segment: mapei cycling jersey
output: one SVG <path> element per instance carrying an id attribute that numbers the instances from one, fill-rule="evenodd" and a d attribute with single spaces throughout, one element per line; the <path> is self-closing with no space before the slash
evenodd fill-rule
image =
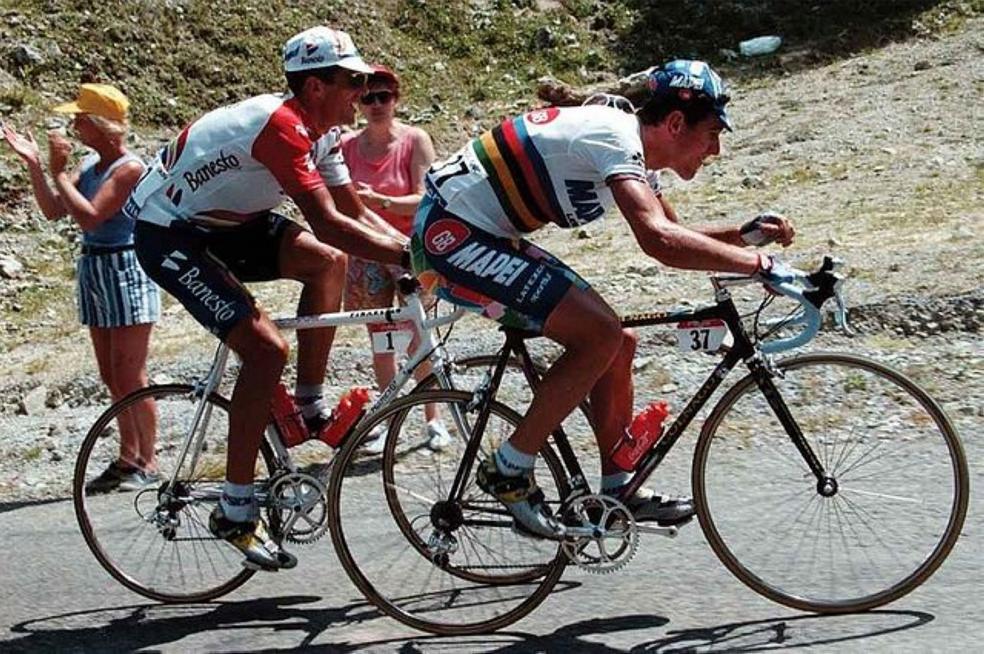
<path id="1" fill-rule="evenodd" d="M 336 127 L 318 138 L 304 120 L 304 113 L 296 99 L 271 94 L 259 96 L 209 112 L 189 125 L 161 151 L 152 166 L 134 189 L 124 208 L 129 217 L 165 226 L 176 220 L 189 220 L 201 224 L 218 226 L 234 225 L 278 206 L 286 197 L 321 187 L 343 185 L 350 181 L 340 148 L 340 132 Z"/>
<path id="2" fill-rule="evenodd" d="M 583 106 L 579 107 L 539 109 L 506 121 L 472 141 L 447 161 L 432 168 L 427 175 L 427 189 L 447 211 L 493 234 L 509 238 L 534 231 L 550 222 L 566 228 L 579 226 L 602 217 L 615 202 L 608 184 L 614 179 L 628 177 L 647 181 L 639 124 L 635 116 L 606 106 Z"/>

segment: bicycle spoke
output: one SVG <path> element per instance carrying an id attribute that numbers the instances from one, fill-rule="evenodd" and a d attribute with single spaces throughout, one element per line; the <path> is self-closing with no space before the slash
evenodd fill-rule
<path id="1" fill-rule="evenodd" d="M 359 475 L 349 463 L 348 447 L 340 453 L 330 492 L 332 538 L 345 569 L 369 599 L 387 613 L 417 627 L 447 633 L 467 633 L 481 625 L 495 624 L 533 606 L 564 568 L 557 543 L 537 543 L 512 532 L 509 512 L 474 486 L 475 463 L 462 488 L 461 499 L 449 500 L 446 494 L 468 443 L 456 433 L 452 446 L 432 456 L 424 453 L 401 455 L 405 434 L 413 433 L 423 421 L 423 407 L 429 403 L 440 403 L 440 414 L 446 416 L 472 398 L 468 393 L 440 391 L 428 397 L 416 394 L 394 402 L 378 419 L 390 419 L 397 429 L 387 442 L 381 477 Z M 516 424 L 499 409 L 493 410 L 481 438 L 485 444 L 510 434 Z M 541 465 L 538 474 L 545 493 L 555 493 L 554 472 Z M 462 398 L 453 403 L 438 398 Z"/>
<path id="2" fill-rule="evenodd" d="M 776 387 L 834 484 L 829 497 L 822 497 L 814 483 L 808 484 L 810 500 L 798 502 L 806 478 L 801 458 L 760 392 L 751 382 L 730 393 L 708 419 L 714 426 L 701 440 L 695 458 L 695 485 L 711 547 L 747 585 L 771 598 L 800 609 L 833 612 L 871 608 L 913 590 L 943 559 L 957 537 L 966 509 L 966 467 L 959 444 L 947 421 L 898 374 L 851 355 L 809 355 L 784 363 L 784 374 L 775 378 Z M 772 516 L 763 529 L 749 528 L 761 521 L 761 516 Z"/>

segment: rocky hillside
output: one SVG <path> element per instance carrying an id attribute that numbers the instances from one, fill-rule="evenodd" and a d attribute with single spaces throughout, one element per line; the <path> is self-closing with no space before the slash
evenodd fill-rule
<path id="1" fill-rule="evenodd" d="M 846 260 L 853 320 L 860 333 L 852 340 L 827 336 L 823 346 L 861 350 L 892 361 L 934 389 L 966 433 L 977 432 L 984 409 L 983 359 L 978 340 L 984 318 L 984 157 L 980 100 L 984 91 L 984 25 L 981 2 L 868 2 L 864 14 L 852 17 L 838 0 L 802 13 L 790 1 L 659 3 L 669 9 L 657 17 L 642 1 L 441 2 L 392 0 L 370 3 L 238 3 L 235 10 L 186 1 L 106 3 L 19 1 L 14 8 L 0 9 L 0 116 L 18 126 L 46 127 L 45 107 L 68 95 L 82 74 L 120 81 L 136 101 L 136 148 L 149 151 L 178 124 L 216 103 L 279 86 L 276 49 L 288 34 L 325 18 L 349 28 L 368 57 L 396 66 L 409 82 L 404 117 L 430 129 L 445 154 L 473 132 L 534 103 L 534 80 L 547 73 L 575 84 L 595 83 L 639 68 L 648 51 L 655 57 L 694 53 L 711 59 L 733 81 L 735 133 L 725 136 L 723 154 L 688 185 L 668 178 L 668 195 L 688 222 L 739 220 L 760 209 L 775 208 L 795 218 L 799 237 L 787 256 L 806 267 L 830 251 Z M 96 376 L 88 339 L 75 318 L 72 264 L 76 230 L 69 222 L 45 223 L 32 205 L 19 164 L 0 148 L 0 498 L 62 494 L 75 447 L 106 398 Z M 709 299 L 703 275 L 668 270 L 639 253 L 624 222 L 612 218 L 574 233 L 545 230 L 540 242 L 573 265 L 623 312 Z M 151 367 L 155 377 L 183 378 L 199 370 L 215 345 L 179 307 L 169 302 L 152 344 Z M 677 362 L 658 333 L 646 335 L 648 373 L 662 389 L 696 377 L 707 361 Z M 359 330 L 341 332 L 332 382 L 340 389 L 367 376 L 364 336 Z M 738 40 L 764 33 L 781 33 L 785 43 L 775 55 L 748 60 L 735 54 Z M 454 348 L 492 349 L 499 337 L 475 321 L 459 325 Z M 256 293 L 274 312 L 288 312 L 297 298 L 296 284 L 261 284 Z"/>

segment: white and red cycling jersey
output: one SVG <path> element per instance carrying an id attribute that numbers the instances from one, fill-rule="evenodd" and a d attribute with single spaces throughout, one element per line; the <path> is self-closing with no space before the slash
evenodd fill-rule
<path id="1" fill-rule="evenodd" d="M 305 113 L 295 98 L 269 94 L 254 97 L 210 112 L 190 124 L 160 152 L 155 161 L 133 191 L 124 208 L 125 213 L 135 219 L 166 226 L 175 221 L 188 221 L 211 226 L 232 226 L 278 206 L 286 197 L 328 186 L 341 186 L 351 181 L 340 148 L 340 129 L 333 128 L 321 136 L 305 121 Z"/>

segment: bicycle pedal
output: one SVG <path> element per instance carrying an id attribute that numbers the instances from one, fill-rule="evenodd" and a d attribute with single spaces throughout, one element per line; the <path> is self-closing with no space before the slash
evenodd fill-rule
<path id="1" fill-rule="evenodd" d="M 277 567 L 269 567 L 263 566 L 248 559 L 244 559 L 242 562 L 242 566 L 248 570 L 266 572 L 278 572 L 283 568 Z"/>
<path id="2" fill-rule="evenodd" d="M 637 526 L 639 533 L 660 535 L 669 538 L 674 538 L 678 536 L 679 532 L 679 527 L 675 525 L 665 527 L 656 525 L 652 525 L 644 523 L 639 523 Z"/>

